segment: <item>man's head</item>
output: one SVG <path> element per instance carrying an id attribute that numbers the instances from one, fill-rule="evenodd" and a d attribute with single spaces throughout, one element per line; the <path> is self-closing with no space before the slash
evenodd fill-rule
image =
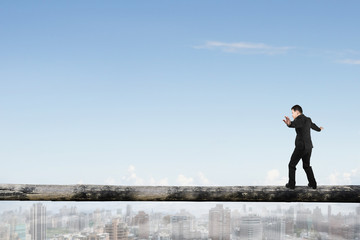
<path id="1" fill-rule="evenodd" d="M 295 105 L 291 108 L 292 112 L 292 116 L 294 119 L 303 113 L 301 106 L 297 105 Z"/>

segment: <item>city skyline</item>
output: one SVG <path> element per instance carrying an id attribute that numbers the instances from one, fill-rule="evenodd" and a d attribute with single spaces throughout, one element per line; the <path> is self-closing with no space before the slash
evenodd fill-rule
<path id="1" fill-rule="evenodd" d="M 264 205 L 255 206 L 251 203 L 239 203 L 237 208 L 226 207 L 226 203 L 213 203 L 207 211 L 199 216 L 193 215 L 192 211 L 186 208 L 169 212 L 163 212 L 159 209 L 154 210 L 134 209 L 131 203 L 122 207 L 112 208 L 93 209 L 89 212 L 85 212 L 78 208 L 79 204 L 72 203 L 64 204 L 55 211 L 46 210 L 53 203 L 35 202 L 29 207 L 22 207 L 17 209 L 0 212 L 0 240 L 66 240 L 70 239 L 77 240 L 125 240 L 156 239 L 160 240 L 193 239 L 231 240 L 252 239 L 276 240 L 291 239 L 357 239 L 360 235 L 360 204 L 352 204 L 352 210 L 348 213 L 334 213 L 332 209 L 333 204 L 328 204 L 325 210 L 319 207 L 320 204 L 302 204 L 296 203 L 285 205 L 278 205 L 274 208 Z"/>
<path id="2" fill-rule="evenodd" d="M 267 202 L 189 202 L 125 202 L 80 202 L 82 203 L 71 202 L 64 204 L 64 202 L 52 202 L 40 201 L 42 202 L 32 201 L 23 202 L 15 201 L 2 201 L 0 205 L 0 213 L 8 211 L 15 211 L 20 208 L 31 208 L 34 203 L 42 203 L 46 205 L 48 212 L 54 212 L 58 211 L 63 207 L 75 207 L 80 211 L 87 212 L 91 212 L 95 209 L 112 209 L 112 211 L 116 211 L 116 209 L 122 209 L 126 212 L 127 206 L 131 206 L 131 211 L 147 211 L 145 212 L 159 211 L 167 213 L 172 213 L 179 212 L 183 209 L 186 209 L 190 211 L 197 217 L 199 217 L 218 204 L 222 204 L 224 208 L 235 209 L 241 209 L 246 206 L 255 210 L 265 207 L 271 210 L 275 210 L 280 207 L 285 208 L 298 205 L 302 205 L 308 208 L 314 208 L 319 207 L 323 211 L 327 210 L 330 205 L 332 208 L 333 214 L 348 214 L 354 210 L 360 204 L 356 203 L 310 203 L 304 202 L 300 203 L 292 202 L 287 203 L 285 202 L 275 202 L 271 203 Z M 262 212 L 254 211 L 254 213 L 259 214 Z"/>

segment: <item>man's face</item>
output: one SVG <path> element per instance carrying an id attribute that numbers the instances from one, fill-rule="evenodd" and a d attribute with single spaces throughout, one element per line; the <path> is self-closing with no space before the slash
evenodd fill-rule
<path id="1" fill-rule="evenodd" d="M 294 119 L 300 115 L 301 113 L 298 111 L 294 111 L 292 108 L 292 115 L 293 119 Z"/>

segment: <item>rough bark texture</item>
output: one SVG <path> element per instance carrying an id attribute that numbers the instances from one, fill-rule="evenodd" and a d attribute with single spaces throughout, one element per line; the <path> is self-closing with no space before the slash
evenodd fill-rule
<path id="1" fill-rule="evenodd" d="M 296 187 L 294 191 L 281 186 L 126 186 L 104 185 L 41 185 L 19 184 L 0 184 L 0 200 L 4 201 L 15 200 L 46 201 L 209 201 L 250 202 L 337 202 L 360 203 L 360 186 L 355 185 L 339 186 L 320 186 L 315 190 L 302 186 Z"/>

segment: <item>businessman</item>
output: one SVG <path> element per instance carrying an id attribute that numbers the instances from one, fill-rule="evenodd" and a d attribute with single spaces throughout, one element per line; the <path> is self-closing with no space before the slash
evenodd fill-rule
<path id="1" fill-rule="evenodd" d="M 295 105 L 291 108 L 292 112 L 292 116 L 294 120 L 292 122 L 286 115 L 284 120 L 285 124 L 290 128 L 295 128 L 296 132 L 295 147 L 288 165 L 289 169 L 289 182 L 285 185 L 287 188 L 294 189 L 296 184 L 295 180 L 295 176 L 296 166 L 301 158 L 303 163 L 303 168 L 306 173 L 308 181 L 308 186 L 314 189 L 318 188 L 317 187 L 317 183 L 315 179 L 314 174 L 310 165 L 310 159 L 313 147 L 311 139 L 310 129 L 320 132 L 324 128 L 318 126 L 312 122 L 311 118 L 304 115 L 301 106 Z"/>

